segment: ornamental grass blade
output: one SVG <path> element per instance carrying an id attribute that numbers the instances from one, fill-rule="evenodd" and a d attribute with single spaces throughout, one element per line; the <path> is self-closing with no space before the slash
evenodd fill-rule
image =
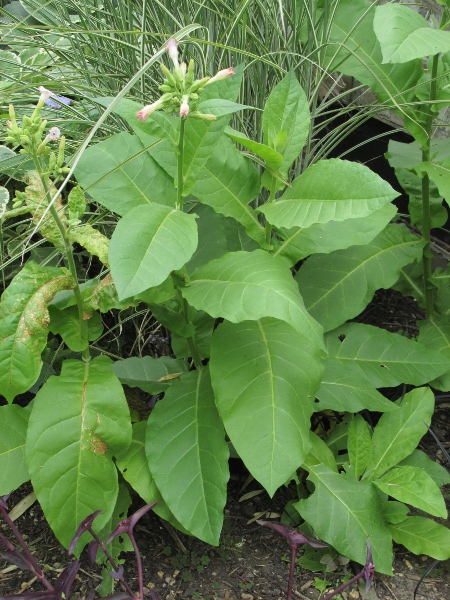
<path id="1" fill-rule="evenodd" d="M 2 296 L 0 304 L 0 393 L 10 402 L 19 394 L 28 390 L 38 379 L 42 366 L 41 354 L 45 347 L 47 340 L 49 318 L 48 305 L 58 291 L 72 289 L 74 285 L 73 278 L 60 269 L 49 267 L 42 267 L 29 260 L 22 270 L 15 276 Z"/>
<path id="2" fill-rule="evenodd" d="M 210 367 L 216 402 L 226 430 L 237 452 L 251 473 L 265 488 L 271 497 L 302 463 L 310 448 L 309 434 L 310 418 L 314 408 L 313 400 L 320 382 L 322 367 L 319 349 L 287 323 L 273 318 L 264 318 L 256 321 L 247 321 L 237 324 L 226 322 L 220 324 L 213 336 Z"/>
<path id="3" fill-rule="evenodd" d="M 189 303 L 199 310 L 203 310 L 214 317 L 222 317 L 234 323 L 250 320 L 257 320 L 263 317 L 273 317 L 287 322 L 296 330 L 319 347 L 323 347 L 321 328 L 306 310 L 290 271 L 284 260 L 274 257 L 262 250 L 256 250 L 252 252 L 231 252 L 200 267 L 192 276 L 190 286 L 182 289 L 182 293 Z"/>
<path id="4" fill-rule="evenodd" d="M 390 287 L 398 280 L 402 267 L 421 259 L 424 243 L 420 238 L 414 235 L 403 225 L 390 225 L 369 243 L 363 246 L 355 246 L 326 255 L 315 255 L 309 258 L 299 270 L 295 278 L 309 313 L 323 325 L 325 331 L 329 331 L 361 313 L 372 299 L 377 289 Z"/>
<path id="5" fill-rule="evenodd" d="M 165 281 L 171 272 L 180 268 L 192 257 L 198 242 L 196 216 L 156 204 L 133 208 L 117 224 L 111 239 L 109 255 L 112 276 L 120 299 L 136 295 Z"/>
<path id="6" fill-rule="evenodd" d="M 16 405 L 9 405 L 0 407 L 0 429 L 1 433 L 0 442 L 0 495 L 5 495 L 16 489 L 25 482 L 29 480 L 29 475 L 25 460 L 25 444 L 30 410 Z"/>
<path id="7" fill-rule="evenodd" d="M 111 360 L 101 355 L 89 363 L 73 360 L 64 361 L 60 377 L 50 377 L 35 397 L 29 423 L 26 446 L 26 454 L 29 471 L 34 490 L 49 523 L 61 543 L 67 547 L 80 522 L 90 514 L 101 508 L 102 512 L 96 519 L 94 527 L 100 529 L 109 519 L 114 508 L 118 491 L 117 471 L 111 457 L 129 446 L 131 439 L 131 429 L 128 406 L 120 383 L 111 370 Z"/>
<path id="8" fill-rule="evenodd" d="M 218 545 L 223 521 L 223 513 L 226 497 L 226 488 L 229 476 L 228 463 L 229 453 L 222 424 L 214 400 L 208 368 L 204 367 L 201 371 L 193 371 L 185 375 L 169 389 L 162 402 L 158 402 L 148 421 L 146 444 L 146 453 L 150 470 L 158 488 L 173 515 L 189 533 L 212 545 Z"/>
<path id="9" fill-rule="evenodd" d="M 383 208 L 399 195 L 387 182 L 363 165 L 339 159 L 320 160 L 294 180 L 285 193 L 273 203 L 264 205 L 259 209 L 271 224 L 279 228 L 287 228 L 298 227 L 307 228 L 317 223 L 324 224 L 330 221 L 342 221 L 367 216 Z"/>

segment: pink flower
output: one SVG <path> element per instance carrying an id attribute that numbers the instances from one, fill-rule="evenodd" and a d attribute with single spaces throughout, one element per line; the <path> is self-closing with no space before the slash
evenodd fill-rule
<path id="1" fill-rule="evenodd" d="M 159 108 L 163 102 L 163 101 L 162 97 L 160 99 L 151 104 L 144 106 L 144 108 L 137 112 L 136 116 L 139 120 L 144 121 L 148 118 L 147 117 Z"/>
<path id="2" fill-rule="evenodd" d="M 218 72 L 213 77 L 212 76 L 208 82 L 208 84 L 225 79 L 235 74 L 234 70 L 233 72 L 233 67 L 229 67 L 221 70 Z"/>
<path id="3" fill-rule="evenodd" d="M 60 129 L 57 127 L 52 127 L 49 131 L 48 135 L 45 137 L 50 141 L 56 141 L 60 139 L 61 135 Z"/>
<path id="4" fill-rule="evenodd" d="M 189 113 L 189 105 L 186 99 L 183 99 L 183 101 L 180 107 L 180 117 L 187 117 Z"/>
<path id="5" fill-rule="evenodd" d="M 50 97 L 54 95 L 54 94 L 43 86 L 40 86 L 38 89 L 39 93 L 40 91 L 40 96 L 39 101 L 46 102 Z"/>
<path id="6" fill-rule="evenodd" d="M 173 63 L 175 67 L 178 67 L 178 49 L 177 51 L 178 41 L 174 38 L 170 38 L 166 46 L 166 50 Z"/>

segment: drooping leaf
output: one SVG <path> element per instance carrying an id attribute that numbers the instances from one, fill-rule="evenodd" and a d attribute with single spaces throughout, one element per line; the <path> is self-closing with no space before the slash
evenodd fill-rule
<path id="1" fill-rule="evenodd" d="M 236 450 L 252 474 L 265 488 L 271 496 L 292 474 L 301 465 L 310 447 L 309 437 L 310 419 L 313 409 L 313 400 L 321 378 L 322 367 L 318 348 L 285 322 L 272 318 L 264 318 L 256 321 L 246 321 L 238 324 L 223 322 L 215 331 L 211 348 L 211 377 L 217 405 L 227 432 Z"/>
<path id="2" fill-rule="evenodd" d="M 413 390 L 405 395 L 401 403 L 399 410 L 383 414 L 374 430 L 372 438 L 372 455 L 367 467 L 366 476 L 373 480 L 378 478 L 413 452 L 420 440 L 426 432 L 434 410 L 434 396 L 429 388 L 424 387 Z"/>
<path id="3" fill-rule="evenodd" d="M 374 30 L 380 45 L 383 56 L 383 63 L 402 63 L 450 51 L 450 32 L 437 29 L 432 29 L 428 21 L 417 12 L 400 4 L 387 4 L 376 8 L 374 19 Z"/>
<path id="4" fill-rule="evenodd" d="M 305 143 L 309 130 L 310 118 L 308 101 L 302 87 L 297 80 L 293 68 L 289 72 L 271 92 L 265 106 L 262 121 L 264 144 L 275 150 L 283 156 L 283 160 L 278 169 L 282 176 L 286 177 L 289 168 L 300 153 Z"/>
<path id="5" fill-rule="evenodd" d="M 290 271 L 282 259 L 272 257 L 261 249 L 253 252 L 235 252 L 226 254 L 222 258 L 212 261 L 201 267 L 193 274 L 190 286 L 182 289 L 182 294 L 193 307 L 209 313 L 212 317 L 222 317 L 234 323 L 249 320 L 257 320 L 263 317 L 273 317 L 285 321 L 317 345 L 322 346 L 320 326 L 311 318 L 304 308 L 302 299 L 291 276 Z"/>
<path id="6" fill-rule="evenodd" d="M 165 281 L 171 271 L 181 268 L 192 256 L 197 246 L 197 227 L 195 221 L 196 217 L 168 207 L 152 204 L 131 209 L 118 223 L 111 238 L 109 257 L 113 279 L 120 299 L 138 294 Z"/>
<path id="7" fill-rule="evenodd" d="M 355 373 L 360 368 L 360 374 L 372 387 L 393 387 L 403 383 L 420 386 L 437 377 L 447 370 L 448 364 L 446 359 L 436 352 L 417 342 L 397 334 L 373 326 L 357 323 L 349 323 L 330 333 L 326 339 L 330 357 L 336 359 L 345 371 L 350 364 L 351 373 Z"/>
<path id="8" fill-rule="evenodd" d="M 382 503 L 383 517 L 387 523 L 397 524 L 403 521 L 407 518 L 409 511 L 408 506 L 397 501 L 391 500 Z"/>
<path id="9" fill-rule="evenodd" d="M 132 357 L 112 363 L 111 368 L 122 384 L 126 384 L 130 387 L 138 387 L 150 394 L 157 394 L 163 391 L 169 387 L 171 383 L 187 371 L 188 367 L 185 361 L 180 360 L 176 360 L 168 356 L 162 356 L 158 358 L 154 358 L 150 356 L 143 356 L 141 357 Z"/>
<path id="10" fill-rule="evenodd" d="M 370 459 L 371 451 L 371 438 L 367 423 L 361 415 L 355 415 L 349 425 L 348 432 L 348 451 L 352 475 L 358 480 L 364 472 Z"/>
<path id="11" fill-rule="evenodd" d="M 373 555 L 373 563 L 377 565 L 377 572 L 391 574 L 393 557 L 391 537 L 382 516 L 380 496 L 375 486 L 368 482 L 356 481 L 347 475 L 335 473 L 325 465 L 309 466 L 309 479 L 315 484 L 315 491 L 308 499 L 299 501 L 294 505 L 302 517 L 309 523 L 320 538 L 330 544 L 340 553 L 361 564 L 366 564 L 366 539 L 370 539 Z"/>
<path id="12" fill-rule="evenodd" d="M 78 308 L 74 306 L 61 311 L 53 306 L 49 306 L 50 322 L 50 331 L 55 334 L 60 334 L 62 338 L 69 348 L 75 352 L 80 352 L 87 348 L 90 341 L 96 340 L 101 334 L 103 330 L 103 322 L 98 312 L 92 313 L 92 317 L 88 321 L 88 340 L 83 340 L 80 335 L 79 318 Z"/>
<path id="13" fill-rule="evenodd" d="M 124 451 L 131 441 L 131 428 L 128 406 L 120 383 L 110 368 L 111 360 L 101 355 L 88 363 L 69 359 L 63 363 L 61 375 L 48 380 L 35 397 L 29 423 L 26 445 L 26 458 L 34 490 L 47 519 L 60 542 L 67 547 L 80 522 L 101 506 L 102 512 L 96 521 L 97 528 L 101 528 L 109 519 L 114 508 L 118 491 L 117 472 L 111 456 Z"/>
<path id="14" fill-rule="evenodd" d="M 398 467 L 403 466 L 413 466 L 421 469 L 430 476 L 440 489 L 444 485 L 450 483 L 450 474 L 446 468 L 433 460 L 424 452 L 418 449 L 416 449 L 407 457 L 397 464 Z"/>
<path id="15" fill-rule="evenodd" d="M 274 149 L 264 144 L 259 143 L 249 138 L 243 133 L 228 127 L 224 129 L 226 135 L 264 160 L 269 168 L 277 171 L 283 161 L 283 156 Z"/>
<path id="16" fill-rule="evenodd" d="M 392 469 L 378 480 L 374 480 L 374 484 L 385 493 L 401 502 L 414 506 L 428 513 L 438 517 L 446 518 L 447 511 L 444 499 L 437 485 L 428 474 L 418 467 L 408 466 L 401 466 L 396 468 Z"/>
<path id="17" fill-rule="evenodd" d="M 205 366 L 201 371 L 193 371 L 185 375 L 169 389 L 162 402 L 158 402 L 149 419 L 146 440 L 146 453 L 150 470 L 158 488 L 172 513 L 187 531 L 210 544 L 217 545 L 222 527 L 227 482 L 229 477 L 228 464 L 229 451 L 225 440 L 223 427 L 216 408 L 208 370 Z"/>
<path id="18" fill-rule="evenodd" d="M 326 255 L 315 255 L 309 258 L 299 270 L 295 278 L 308 310 L 323 326 L 325 331 L 331 330 L 361 313 L 373 297 L 376 290 L 380 288 L 388 288 L 397 281 L 402 267 L 421 258 L 424 242 L 412 233 L 403 225 L 390 225 L 371 242 L 363 246 L 355 246 Z"/>
<path id="19" fill-rule="evenodd" d="M 48 305 L 56 293 L 61 290 L 73 288 L 74 284 L 72 277 L 60 269 L 49 267 L 41 267 L 32 261 L 28 261 L 22 270 L 15 276 L 2 296 L 0 304 L 0 392 L 9 402 L 13 400 L 15 396 L 28 390 L 37 381 L 42 365 L 41 354 L 46 345 L 49 320 Z"/>
<path id="20" fill-rule="evenodd" d="M 431 162 L 424 162 L 417 166 L 417 172 L 426 173 L 437 187 L 440 195 L 445 199 L 448 205 L 450 205 L 450 160 L 439 162 L 435 161 Z"/>
<path id="21" fill-rule="evenodd" d="M 0 407 L 0 429 L 2 433 L 0 440 L 0 495 L 5 495 L 16 489 L 25 482 L 29 480 L 29 476 L 25 458 L 25 444 L 30 410 L 16 405 L 9 405 Z"/>
<path id="22" fill-rule="evenodd" d="M 388 524 L 389 530 L 395 542 L 403 545 L 410 551 L 417 555 L 426 555 L 439 560 L 447 560 L 450 556 L 450 529 L 427 518 L 418 516 L 409 516 L 398 524 Z"/>
<path id="23" fill-rule="evenodd" d="M 338 472 L 336 460 L 333 453 L 323 439 L 310 430 L 309 437 L 311 444 L 310 450 L 303 464 L 303 468 L 308 469 L 310 466 L 323 464 L 329 468 L 334 472 Z"/>
<path id="24" fill-rule="evenodd" d="M 397 405 L 383 396 L 361 376 L 361 371 L 357 365 L 353 369 L 351 364 L 346 363 L 344 368 L 340 361 L 328 358 L 324 363 L 324 373 L 319 390 L 316 395 L 319 401 L 315 406 L 316 411 L 327 409 L 343 412 L 356 413 L 365 409 L 372 411 L 382 412 L 396 410 Z"/>
<path id="25" fill-rule="evenodd" d="M 201 101 L 198 105 L 198 111 L 205 114 L 212 114 L 218 117 L 234 113 L 250 107 L 246 105 L 240 104 L 226 99 L 218 98 L 212 98 L 210 99 Z"/>
<path id="26" fill-rule="evenodd" d="M 444 358 L 446 358 L 449 364 L 447 370 L 440 376 L 431 382 L 432 386 L 437 389 L 443 391 L 450 391 L 450 319 L 446 316 L 441 316 L 436 314 L 418 323 L 419 331 L 418 341 L 426 347 L 439 353 Z"/>
<path id="27" fill-rule="evenodd" d="M 315 224 L 305 229 L 298 227 L 287 230 L 282 228 L 279 233 L 283 241 L 273 240 L 276 249 L 273 255 L 286 257 L 293 266 L 302 259 L 314 253 L 327 254 L 337 250 L 349 248 L 351 246 L 363 245 L 369 243 L 385 228 L 395 215 L 397 211 L 395 205 L 389 204 L 381 209 L 369 215 L 363 217 L 348 219 L 344 221 L 332 221 L 322 224 Z"/>
<path id="28" fill-rule="evenodd" d="M 138 207 L 143 207 L 151 203 L 174 207 L 176 200 L 176 191 L 173 184 L 173 180 L 163 168 L 152 158 L 139 138 L 128 133 L 123 132 L 88 148 L 83 154 L 75 170 L 75 174 L 84 191 L 89 193 L 95 200 L 110 210 L 122 216 L 132 209 Z M 153 138 L 152 143 L 158 144 L 158 138 Z"/>
<path id="29" fill-rule="evenodd" d="M 259 210 L 264 214 L 269 222 L 279 228 L 308 227 L 317 223 L 323 224 L 332 221 L 343 221 L 347 219 L 358 218 L 372 214 L 391 202 L 398 194 L 387 182 L 362 164 L 338 159 L 320 160 L 310 167 L 301 175 L 295 179 L 287 190 L 276 202 L 262 206 Z"/>
<path id="30" fill-rule="evenodd" d="M 231 141 L 223 135 L 217 141 L 208 161 L 198 175 L 192 189 L 192 193 L 203 203 L 208 205 L 217 212 L 227 217 L 231 217 L 244 226 L 248 235 L 261 245 L 265 245 L 265 233 L 264 228 L 259 222 L 255 211 L 248 205 L 258 194 L 260 190 L 258 173 L 256 167 L 237 150 Z"/>

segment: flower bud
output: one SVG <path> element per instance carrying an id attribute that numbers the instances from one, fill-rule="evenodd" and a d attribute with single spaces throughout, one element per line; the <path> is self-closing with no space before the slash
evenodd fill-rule
<path id="1" fill-rule="evenodd" d="M 174 38 L 170 38 L 166 46 L 166 50 L 173 63 L 175 67 L 179 67 L 178 58 L 178 51 L 177 47 L 178 45 L 178 41 Z"/>
<path id="2" fill-rule="evenodd" d="M 191 94 L 192 93 L 198 91 L 203 87 L 210 81 L 210 77 L 207 77 L 194 81 L 190 89 Z"/>
<path id="3" fill-rule="evenodd" d="M 161 97 L 161 98 L 154 102 L 154 103 L 147 105 L 142 109 L 136 113 L 136 116 L 139 120 L 144 121 L 148 118 L 147 117 L 160 108 L 164 101 L 164 97 Z"/>
<path id="4" fill-rule="evenodd" d="M 235 74 L 234 70 L 233 72 L 233 67 L 228 67 L 230 68 L 223 69 L 221 70 L 209 80 L 208 84 L 225 79 Z"/>
<path id="5" fill-rule="evenodd" d="M 50 97 L 54 95 L 54 94 L 43 86 L 39 86 L 38 91 L 40 92 L 39 103 L 40 103 L 44 104 Z"/>
<path id="6" fill-rule="evenodd" d="M 195 64 L 193 59 L 191 59 L 189 63 L 186 75 L 185 81 L 186 89 L 190 89 L 189 88 L 192 84 L 194 80 L 194 72 Z"/>
<path id="7" fill-rule="evenodd" d="M 213 121 L 217 120 L 217 117 L 215 115 L 209 114 L 200 113 L 195 111 L 190 114 L 191 117 L 195 118 L 209 121 Z"/>
<path id="8" fill-rule="evenodd" d="M 50 141 L 56 141 L 60 139 L 61 135 L 60 129 L 57 127 L 52 127 L 49 131 L 47 137 L 49 140 Z"/>
<path id="9" fill-rule="evenodd" d="M 183 96 L 183 100 L 180 107 L 180 117 L 184 117 L 185 118 L 188 116 L 189 112 L 189 105 L 187 101 L 188 100 L 188 96 Z"/>

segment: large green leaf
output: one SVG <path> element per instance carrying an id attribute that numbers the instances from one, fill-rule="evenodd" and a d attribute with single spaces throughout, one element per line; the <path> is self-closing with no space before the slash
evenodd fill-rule
<path id="1" fill-rule="evenodd" d="M 320 382 L 322 367 L 318 348 L 285 322 L 272 318 L 266 318 L 238 323 L 223 322 L 215 331 L 211 348 L 211 377 L 217 405 L 228 434 L 236 450 L 252 474 L 265 488 L 271 496 L 292 474 L 302 463 L 310 447 L 309 437 L 310 419 L 313 409 L 313 400 Z"/>
<path id="2" fill-rule="evenodd" d="M 158 488 L 172 513 L 187 531 L 206 542 L 218 546 L 223 519 L 227 482 L 229 477 L 228 464 L 229 451 L 225 439 L 225 433 L 215 405 L 208 369 L 204 367 L 201 371 L 193 371 L 183 376 L 180 381 L 172 385 L 162 401 L 158 402 L 149 419 L 146 440 L 146 453 L 150 470 Z"/>
<path id="3" fill-rule="evenodd" d="M 101 529 L 109 519 L 115 506 L 118 491 L 117 472 L 111 456 L 125 450 L 131 442 L 131 426 L 128 406 L 120 383 L 110 368 L 111 360 L 101 355 L 88 363 L 69 359 L 63 363 L 61 375 L 51 377 L 36 395 L 29 423 L 26 445 L 26 457 L 33 488 L 49 523 L 61 543 L 67 547 L 79 524 L 88 515 L 101 507 L 102 512 L 95 522 L 94 527 Z"/>
<path id="4" fill-rule="evenodd" d="M 350 323 L 327 335 L 326 340 L 330 357 L 336 359 L 340 364 L 344 373 L 350 364 L 350 374 L 359 373 L 360 377 L 373 387 L 393 387 L 404 383 L 418 386 L 436 378 L 448 369 L 448 361 L 438 353 L 415 341 L 394 333 L 373 326 L 357 323 Z"/>
<path id="5" fill-rule="evenodd" d="M 111 366 L 111 368 L 122 384 L 126 384 L 130 387 L 138 387 L 150 394 L 157 394 L 168 388 L 171 382 L 179 377 L 186 372 L 188 367 L 185 361 L 177 360 L 167 356 L 162 356 L 159 358 L 154 358 L 150 356 L 144 356 L 140 357 L 132 357 L 119 361 L 114 362 Z"/>
<path id="6" fill-rule="evenodd" d="M 427 431 L 427 427 L 430 423 L 434 408 L 434 396 L 429 388 L 418 388 L 406 394 L 401 403 L 399 410 L 383 414 L 374 430 L 372 438 L 372 455 L 367 467 L 365 478 L 376 479 L 409 455 L 417 446 L 420 440 Z"/>
<path id="7" fill-rule="evenodd" d="M 407 457 L 397 464 L 398 467 L 403 466 L 413 466 L 421 469 L 429 475 L 438 486 L 440 488 L 445 485 L 450 483 L 450 474 L 446 468 L 433 460 L 424 452 L 418 449 L 416 449 Z"/>
<path id="8" fill-rule="evenodd" d="M 122 216 L 132 209 L 154 203 L 174 207 L 176 200 L 176 191 L 173 184 L 173 180 L 168 174 L 154 159 L 147 151 L 143 142 L 136 136 L 123 132 L 88 148 L 83 154 L 75 170 L 75 174 L 84 191 L 89 193 L 95 200 L 110 210 Z M 152 138 L 149 143 L 158 144 L 158 138 Z"/>
<path id="9" fill-rule="evenodd" d="M 348 452 L 351 470 L 351 473 L 355 479 L 359 479 L 364 472 L 370 459 L 371 451 L 371 438 L 367 422 L 363 418 L 362 416 L 358 414 L 354 416 L 349 425 L 348 432 Z"/>
<path id="10" fill-rule="evenodd" d="M 199 268 L 192 277 L 190 286 L 182 289 L 183 296 L 196 308 L 207 312 L 214 317 L 222 317 L 234 323 L 249 320 L 257 320 L 263 317 L 273 317 L 287 322 L 315 344 L 322 346 L 321 329 L 305 310 L 302 299 L 291 276 L 291 272 L 282 259 L 273 257 L 261 249 L 253 252 L 238 252 L 230 253 Z"/>
<path id="11" fill-rule="evenodd" d="M 396 404 L 386 398 L 369 384 L 361 375 L 360 367 L 352 368 L 351 363 L 344 366 L 341 361 L 330 358 L 324 361 L 324 373 L 319 390 L 316 395 L 319 401 L 315 406 L 316 411 L 328 409 L 340 412 L 356 413 L 365 409 L 372 411 L 382 412 L 394 410 L 398 408 Z"/>
<path id="12" fill-rule="evenodd" d="M 283 161 L 283 156 L 278 152 L 272 148 L 264 144 L 259 143 L 249 138 L 243 133 L 228 127 L 224 129 L 226 135 L 264 160 L 269 168 L 276 170 L 279 168 Z"/>
<path id="13" fill-rule="evenodd" d="M 244 226 L 248 235 L 261 245 L 265 245 L 265 233 L 264 228 L 259 222 L 255 211 L 248 205 L 258 194 L 260 190 L 258 172 L 255 166 L 239 152 L 232 142 L 226 136 L 222 136 L 217 141 L 208 161 L 198 175 L 192 189 L 192 193 L 203 203 L 208 205 L 217 212 L 227 217 L 231 217 Z"/>
<path id="14" fill-rule="evenodd" d="M 374 19 L 374 30 L 381 47 L 383 58 L 383 63 L 404 63 L 416 59 L 420 59 L 429 56 L 450 51 L 450 32 L 431 28 L 427 20 L 415 11 L 400 4 L 387 4 L 376 8 Z"/>
<path id="15" fill-rule="evenodd" d="M 115 229 L 111 239 L 109 255 L 112 276 L 120 299 L 129 297 L 161 284 L 173 270 L 181 268 L 192 256 L 197 246 L 197 227 L 195 222 L 196 216 L 156 204 L 152 204 L 131 209 L 119 222 Z"/>
<path id="16" fill-rule="evenodd" d="M 421 142 L 426 140 L 425 130 L 414 122 L 415 117 L 413 109 L 408 108 L 407 104 L 415 99 L 415 86 L 424 74 L 420 59 L 404 64 L 383 64 L 381 49 L 373 28 L 373 20 L 376 6 L 368 0 L 341 0 L 333 13 L 329 42 L 326 51 L 326 57 L 330 61 L 326 68 L 330 71 L 337 70 L 356 79 L 360 82 L 370 87 L 377 95 L 379 101 L 404 117 L 405 125 L 412 131 L 414 135 L 420 137 Z"/>
<path id="17" fill-rule="evenodd" d="M 272 148 L 283 156 L 283 160 L 278 169 L 285 178 L 289 168 L 300 153 L 306 141 L 309 131 L 310 119 L 309 106 L 305 93 L 296 78 L 294 70 L 292 68 L 289 72 L 271 92 L 265 106 L 262 121 L 264 144 Z"/>
<path id="18" fill-rule="evenodd" d="M 370 242 L 385 228 L 395 215 L 397 211 L 395 205 L 389 204 L 381 209 L 369 215 L 357 218 L 348 219 L 344 221 L 332 221 L 322 224 L 315 224 L 305 229 L 297 227 L 288 230 L 283 229 L 278 232 L 284 241 L 272 240 L 277 250 L 273 253 L 274 257 L 278 255 L 286 257 L 293 266 L 302 259 L 312 254 L 319 253 L 326 254 L 355 245 L 363 245 Z"/>
<path id="19" fill-rule="evenodd" d="M 403 225 L 390 225 L 373 240 L 363 246 L 355 246 L 326 255 L 314 255 L 300 268 L 295 278 L 308 310 L 323 326 L 325 331 L 331 330 L 361 313 L 371 300 L 377 288 L 390 288 L 399 278 L 402 267 L 421 258 L 424 242 L 412 233 Z"/>
<path id="20" fill-rule="evenodd" d="M 28 390 L 37 381 L 42 365 L 41 354 L 45 347 L 47 339 L 49 318 L 47 306 L 57 292 L 64 289 L 71 289 L 74 285 L 73 278 L 60 269 L 49 267 L 41 267 L 32 261 L 28 261 L 22 270 L 15 276 L 2 296 L 0 304 L 0 392 L 9 402 L 13 400 L 15 396 Z"/>
<path id="21" fill-rule="evenodd" d="M 450 530 L 446 527 L 431 520 L 424 517 L 415 516 L 408 517 L 397 524 L 389 524 L 388 527 L 395 542 L 403 545 L 410 551 L 418 555 L 426 555 L 438 560 L 447 560 L 450 556 Z"/>
<path id="22" fill-rule="evenodd" d="M 439 162 L 435 161 L 431 162 L 424 162 L 417 166 L 417 171 L 428 174 L 429 177 L 437 187 L 440 195 L 445 198 L 448 205 L 450 205 L 450 160 Z"/>
<path id="23" fill-rule="evenodd" d="M 418 341 L 428 348 L 437 352 L 448 361 L 448 369 L 440 376 L 431 382 L 433 387 L 442 391 L 450 391 L 450 320 L 448 316 L 441 316 L 435 314 L 427 319 L 418 323 L 419 331 Z"/>
<path id="24" fill-rule="evenodd" d="M 80 333 L 80 324 L 78 307 L 72 306 L 64 310 L 60 310 L 54 306 L 49 306 L 50 324 L 50 331 L 55 334 L 59 334 L 68 347 L 75 352 L 80 352 L 87 348 L 90 341 L 96 340 L 101 334 L 103 330 L 103 324 L 99 313 L 93 312 L 91 317 L 88 320 L 88 340 L 82 340 Z"/>
<path id="25" fill-rule="evenodd" d="M 264 213 L 268 221 L 276 227 L 286 228 L 299 227 L 306 228 L 316 223 L 324 223 L 362 217 L 378 211 L 398 196 L 397 192 L 383 179 L 363 165 L 339 159 L 321 160 L 310 167 L 301 175 L 295 179 L 287 190 L 276 202 L 262 206 L 259 210 Z"/>
<path id="26" fill-rule="evenodd" d="M 9 493 L 16 489 L 25 482 L 29 480 L 29 476 L 25 458 L 25 444 L 30 410 L 16 405 L 8 405 L 0 407 L 0 430 L 2 433 L 0 440 L 0 495 L 4 495 Z"/>
<path id="27" fill-rule="evenodd" d="M 418 467 L 408 466 L 401 466 L 391 470 L 379 479 L 374 481 L 374 484 L 386 494 L 402 502 L 413 506 L 435 516 L 445 518 L 447 517 L 447 511 L 444 499 L 437 485 L 428 474 Z"/>
<path id="28" fill-rule="evenodd" d="M 315 484 L 315 491 L 308 499 L 300 501 L 294 505 L 302 517 L 310 524 L 321 539 L 330 544 L 340 553 L 361 564 L 366 564 L 366 539 L 371 541 L 373 560 L 378 572 L 392 575 L 392 548 L 391 537 L 383 519 L 379 493 L 373 484 L 354 480 L 344 474 L 337 474 L 323 464 L 309 467 L 309 479 Z"/>

